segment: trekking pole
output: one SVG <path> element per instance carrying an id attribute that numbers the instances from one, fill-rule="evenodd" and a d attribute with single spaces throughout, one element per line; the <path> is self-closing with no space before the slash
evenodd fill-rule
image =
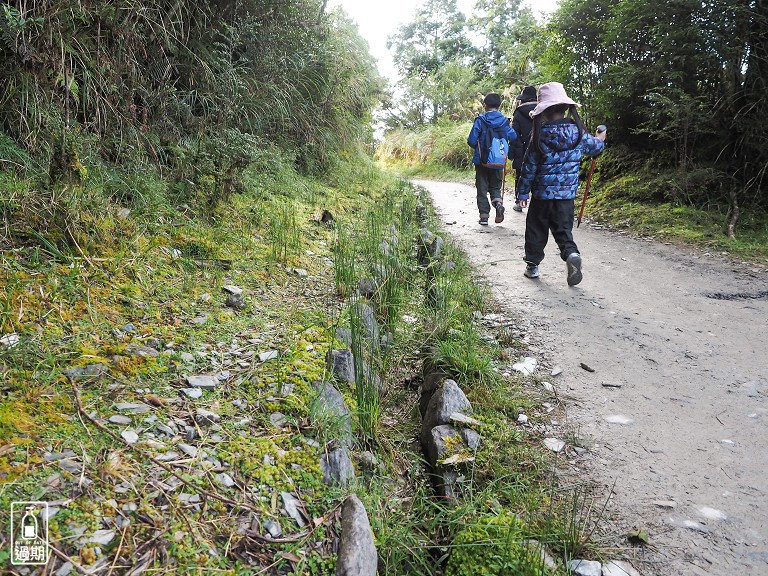
<path id="1" fill-rule="evenodd" d="M 581 206 L 577 220 L 577 229 L 581 223 L 586 201 L 588 196 L 590 186 L 593 173 L 595 169 L 597 157 L 592 159 L 589 171 L 588 172 L 585 189 Z M 603 132 L 607 129 L 605 125 L 599 125 L 596 132 L 599 133 Z"/>

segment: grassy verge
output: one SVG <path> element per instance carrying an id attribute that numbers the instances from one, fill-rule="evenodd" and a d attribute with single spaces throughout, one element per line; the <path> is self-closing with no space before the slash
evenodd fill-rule
<path id="1" fill-rule="evenodd" d="M 541 548 L 561 559 L 592 552 L 585 523 L 573 512 L 572 495 L 553 486 L 554 455 L 541 448 L 539 435 L 515 423 L 520 410 L 544 421 L 543 398 L 532 381 L 502 374 L 505 365 L 525 348 L 505 327 L 486 327 L 481 318 L 493 311 L 458 248 L 449 245 L 445 259 L 456 264 L 439 277 L 438 306 L 426 306 L 422 272 L 416 269 L 413 248 L 416 197 L 406 183 L 391 180 L 372 169 L 337 174 L 333 185 L 324 185 L 279 167 L 271 172 L 255 171 L 247 175 L 245 190 L 203 214 L 173 195 L 162 181 L 138 176 L 104 183 L 66 187 L 44 194 L 31 182 L 8 177 L 2 216 L 15 241 L 0 252 L 0 332 L 18 336 L 18 344 L 0 349 L 0 565 L 7 566 L 10 502 L 44 499 L 56 510 L 49 527 L 58 565 L 67 560 L 83 569 L 98 567 L 124 573 L 130 565 L 170 574 L 333 574 L 339 528 L 338 505 L 347 491 L 324 484 L 319 462 L 327 429 L 310 417 L 314 383 L 327 377 L 326 352 L 342 345 L 337 338 L 361 277 L 377 278 L 373 307 L 389 346 L 375 354 L 353 319 L 351 325 L 353 354 L 370 362 L 384 379 L 384 395 L 371 395 L 369 374 L 358 369 L 354 386 L 341 389 L 356 418 L 357 456 L 371 449 L 381 464 L 370 469 L 358 465 L 359 481 L 348 489 L 358 492 L 370 513 L 384 574 L 496 574 L 541 572 Z M 482 424 L 483 445 L 465 476 L 460 506 L 433 497 L 417 443 L 418 399 L 414 387 L 423 348 L 437 349 L 441 365 L 466 391 Z M 194 398 L 185 377 L 211 375 L 219 383 Z M 224 285 L 242 288 L 245 306 L 227 306 Z M 285 493 L 300 501 L 298 518 L 286 517 Z"/>
<path id="2" fill-rule="evenodd" d="M 663 183 L 671 181 L 674 175 L 667 177 L 640 173 L 618 177 L 596 182 L 590 193 L 585 209 L 585 215 L 595 221 L 661 240 L 683 243 L 699 247 L 706 250 L 720 252 L 741 260 L 768 264 L 768 216 L 751 213 L 744 216 L 738 224 L 735 240 L 729 239 L 725 232 L 727 221 L 724 213 L 718 209 L 706 210 L 683 204 L 653 199 L 666 196 Z"/>

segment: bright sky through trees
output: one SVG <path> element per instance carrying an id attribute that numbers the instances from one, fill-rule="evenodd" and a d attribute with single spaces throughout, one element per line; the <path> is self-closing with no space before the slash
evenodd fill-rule
<path id="1" fill-rule="evenodd" d="M 380 72 L 393 82 L 398 76 L 392 61 L 391 55 L 386 46 L 387 38 L 396 32 L 400 26 L 411 18 L 420 4 L 424 3 L 420 0 L 381 0 L 370 2 L 359 0 L 330 0 L 329 9 L 340 5 L 344 10 L 359 26 L 361 36 L 367 40 L 370 46 L 371 53 L 377 60 Z M 532 6 L 534 11 L 537 15 L 546 15 L 553 11 L 558 4 L 558 0 L 528 0 L 528 4 Z M 471 13 L 474 0 L 456 0 L 459 7 L 467 16 Z"/>

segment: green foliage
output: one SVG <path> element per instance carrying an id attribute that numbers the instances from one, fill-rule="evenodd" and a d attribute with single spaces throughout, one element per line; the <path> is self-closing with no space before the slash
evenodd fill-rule
<path id="1" fill-rule="evenodd" d="M 472 124 L 443 122 L 437 125 L 425 126 L 415 131 L 403 130 L 398 130 L 388 133 L 386 139 L 377 149 L 376 156 L 377 160 L 390 164 L 424 167 L 434 164 L 460 170 L 468 170 L 471 166 L 473 150 L 465 143 Z"/>
<path id="2" fill-rule="evenodd" d="M 475 576 L 479 574 L 490 576 L 502 576 L 512 574 L 519 576 L 540 576 L 546 573 L 540 549 L 536 542 L 527 540 L 525 532 L 519 520 L 512 514 L 479 517 L 476 522 L 458 531 L 452 543 L 449 560 L 445 572 L 446 576 Z"/>

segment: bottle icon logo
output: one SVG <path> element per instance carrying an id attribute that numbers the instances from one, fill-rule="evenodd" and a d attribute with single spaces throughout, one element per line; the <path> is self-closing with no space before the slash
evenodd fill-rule
<path id="1" fill-rule="evenodd" d="M 22 540 L 31 540 L 37 538 L 38 528 L 38 524 L 37 519 L 34 515 L 35 508 L 31 506 L 26 508 L 26 512 L 22 520 Z"/>
<path id="2" fill-rule="evenodd" d="M 16 565 L 43 565 L 47 564 L 49 557 L 48 530 L 48 502 L 12 502 L 11 507 L 11 535 L 11 564 Z"/>

